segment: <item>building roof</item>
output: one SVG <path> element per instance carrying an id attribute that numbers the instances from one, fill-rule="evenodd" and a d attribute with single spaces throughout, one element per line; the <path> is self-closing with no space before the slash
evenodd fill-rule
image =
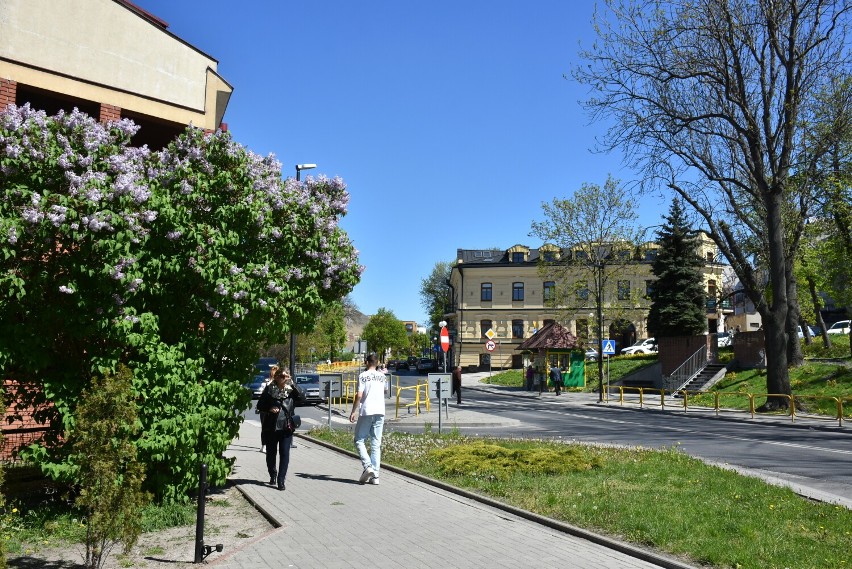
<path id="1" fill-rule="evenodd" d="M 547 324 L 531 337 L 519 345 L 515 350 L 526 350 L 530 351 L 543 350 L 569 350 L 577 347 L 577 338 L 569 331 L 558 323 L 554 321 Z"/>

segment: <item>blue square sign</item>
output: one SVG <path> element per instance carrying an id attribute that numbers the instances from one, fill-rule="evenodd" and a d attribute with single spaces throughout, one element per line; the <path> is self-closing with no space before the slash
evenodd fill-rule
<path id="1" fill-rule="evenodd" d="M 614 340 L 608 339 L 602 340 L 602 353 L 605 355 L 615 355 L 615 344 Z"/>

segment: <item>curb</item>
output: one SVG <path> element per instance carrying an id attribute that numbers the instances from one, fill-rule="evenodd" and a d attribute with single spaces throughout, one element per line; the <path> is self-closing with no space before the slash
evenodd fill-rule
<path id="1" fill-rule="evenodd" d="M 539 515 L 504 503 L 398 467 L 382 463 L 381 468 L 405 477 L 413 479 L 453 494 L 458 495 L 544 526 L 560 532 L 580 538 L 666 569 L 696 569 L 697 566 L 686 564 L 676 560 L 608 537 L 603 535 L 544 516 Z M 323 447 L 359 460 L 358 454 L 307 435 L 298 435 L 301 437 Z"/>

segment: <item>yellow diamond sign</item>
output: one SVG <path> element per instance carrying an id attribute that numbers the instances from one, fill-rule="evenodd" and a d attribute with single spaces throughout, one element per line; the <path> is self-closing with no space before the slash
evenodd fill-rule
<path id="1" fill-rule="evenodd" d="M 493 339 L 496 334 L 494 333 L 493 329 L 489 328 L 485 333 L 485 335 L 489 340 Z"/>

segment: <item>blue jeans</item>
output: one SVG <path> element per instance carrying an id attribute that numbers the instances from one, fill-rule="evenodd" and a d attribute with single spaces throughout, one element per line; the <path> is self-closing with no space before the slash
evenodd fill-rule
<path id="1" fill-rule="evenodd" d="M 364 416 L 359 416 L 355 426 L 354 439 L 354 443 L 362 463 L 363 468 L 372 468 L 377 476 L 379 475 L 381 455 L 381 442 L 383 430 L 384 419 L 384 415 L 366 415 Z M 370 439 L 370 453 L 367 452 L 365 441 L 369 435 Z"/>

